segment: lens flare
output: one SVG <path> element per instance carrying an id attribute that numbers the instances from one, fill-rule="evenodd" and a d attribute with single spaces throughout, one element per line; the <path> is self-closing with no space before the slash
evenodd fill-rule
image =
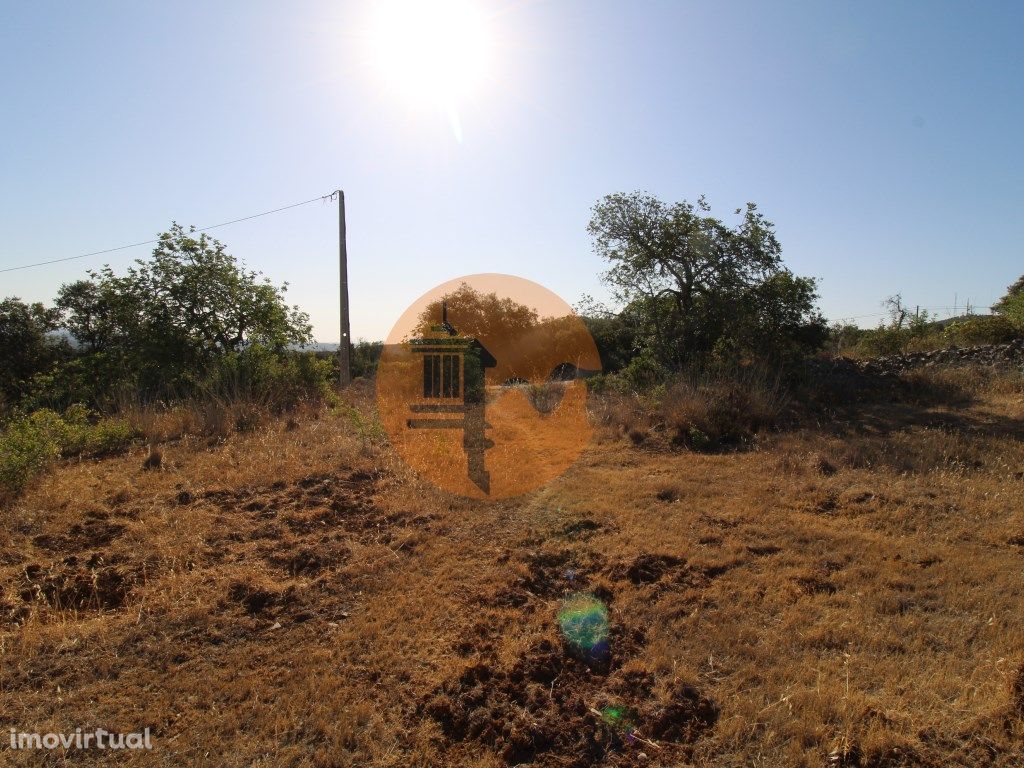
<path id="1" fill-rule="evenodd" d="M 610 652 L 608 610 L 604 603 L 592 595 L 586 594 L 573 594 L 564 600 L 557 615 L 557 620 L 566 643 L 573 649 L 588 659 L 600 661 L 606 658 Z"/>
<path id="2" fill-rule="evenodd" d="M 636 711 L 628 707 L 618 706 L 606 706 L 599 711 L 602 722 L 616 732 L 630 736 L 636 732 L 637 728 L 636 724 L 637 716 Z"/>

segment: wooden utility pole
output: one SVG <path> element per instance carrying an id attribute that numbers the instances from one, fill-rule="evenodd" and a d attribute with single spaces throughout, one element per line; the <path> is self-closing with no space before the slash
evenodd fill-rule
<path id="1" fill-rule="evenodd" d="M 345 203 L 344 192 L 340 189 L 335 191 L 338 197 L 339 209 L 339 266 L 340 288 L 340 338 L 338 352 L 340 373 L 339 382 L 342 387 L 348 386 L 351 381 L 350 338 L 349 300 L 347 258 Z"/>

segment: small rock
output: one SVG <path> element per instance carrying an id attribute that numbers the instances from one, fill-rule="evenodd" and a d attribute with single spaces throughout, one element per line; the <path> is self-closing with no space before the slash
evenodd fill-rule
<path id="1" fill-rule="evenodd" d="M 282 624 L 280 622 L 276 622 L 272 625 L 271 630 L 276 630 L 281 628 Z"/>
<path id="2" fill-rule="evenodd" d="M 644 752 L 638 752 L 637 758 L 640 763 L 646 763 L 649 759 L 648 755 Z"/>

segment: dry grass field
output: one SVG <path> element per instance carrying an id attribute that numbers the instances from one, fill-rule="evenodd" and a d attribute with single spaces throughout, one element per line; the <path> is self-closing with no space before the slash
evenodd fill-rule
<path id="1" fill-rule="evenodd" d="M 595 439 L 570 471 L 536 493 L 491 504 L 446 495 L 416 478 L 381 440 L 367 393 L 347 395 L 362 417 L 342 406 L 221 439 L 182 438 L 163 445 L 160 467 L 145 469 L 146 451 L 62 466 L 0 512 L 0 752 L 3 765 L 240 766 L 1024 766 L 1024 387 L 979 376 L 972 397 L 919 402 L 877 401 L 802 417 L 792 429 L 764 435 L 748 450 L 710 454 L 670 448 L 642 423 L 626 429 L 597 422 Z M 153 732 L 151 752 L 8 750 L 7 730 L 72 732 L 77 728 Z M 555 617 L 566 594 L 588 592 L 608 606 L 610 653 L 598 663 L 576 656 L 563 643 Z M 629 708 L 637 732 L 625 733 L 597 714 L 610 705 Z"/>

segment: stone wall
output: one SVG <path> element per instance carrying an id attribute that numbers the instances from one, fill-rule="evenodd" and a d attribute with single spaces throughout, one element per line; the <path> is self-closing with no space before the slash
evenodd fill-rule
<path id="1" fill-rule="evenodd" d="M 858 363 L 858 366 L 863 372 L 876 375 L 896 375 L 915 368 L 928 367 L 966 365 L 979 365 L 993 367 L 1014 367 L 1024 372 L 1024 338 L 1004 344 L 987 345 L 961 348 L 954 347 L 927 352 L 911 353 L 881 357 Z"/>

